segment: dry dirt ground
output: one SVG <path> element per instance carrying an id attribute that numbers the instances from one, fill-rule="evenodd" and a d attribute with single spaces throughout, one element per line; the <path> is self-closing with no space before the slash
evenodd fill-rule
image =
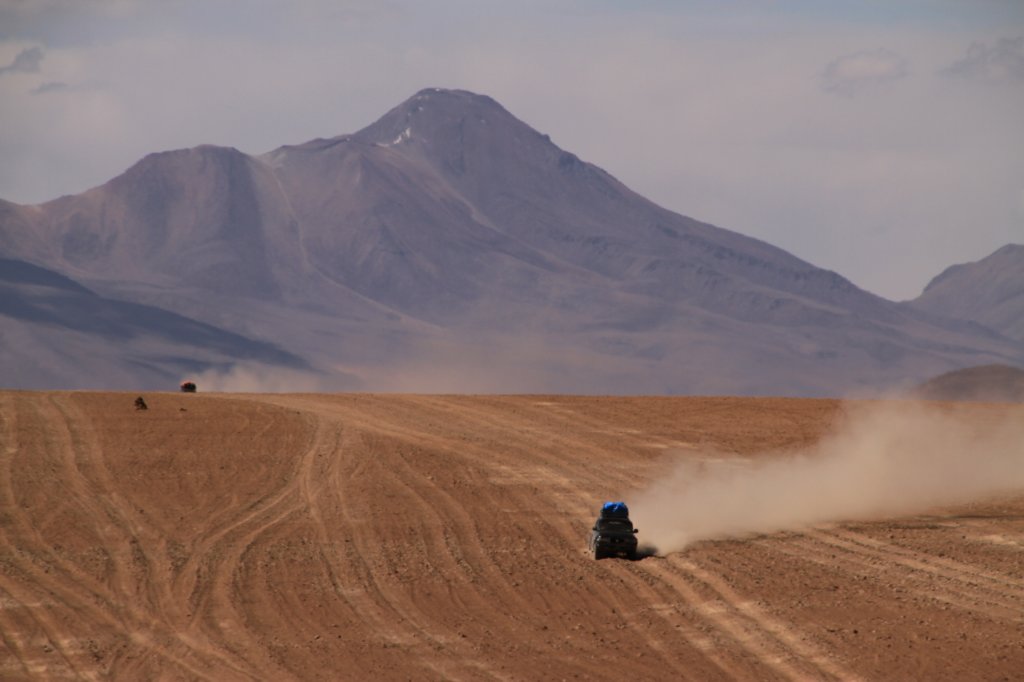
<path id="1" fill-rule="evenodd" d="M 1024 499 L 1003 500 L 894 520 L 840 524 L 738 540 L 704 542 L 668 556 L 594 562 L 584 544 L 600 501 L 624 497 L 662 471 L 666 453 L 699 452 L 702 446 L 743 454 L 803 445 L 821 437 L 840 407 L 833 401 L 729 398 L 440 397 L 383 395 L 147 395 L 148 411 L 133 411 L 134 394 L 0 392 L 0 679 L 269 679 L 587 679 L 1022 679 L 1024 668 Z"/>

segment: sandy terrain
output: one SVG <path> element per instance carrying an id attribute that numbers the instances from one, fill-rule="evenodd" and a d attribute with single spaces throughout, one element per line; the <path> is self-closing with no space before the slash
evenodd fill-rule
<path id="1" fill-rule="evenodd" d="M 840 409 L 833 401 L 757 399 L 152 394 L 147 412 L 132 410 L 133 394 L 1 392 L 0 405 L 0 679 L 470 679 L 1021 679 L 1024 663 L 1024 498 L 995 501 L 908 518 L 818 526 L 810 530 L 702 543 L 664 557 L 594 562 L 585 549 L 586 534 L 602 500 L 623 498 L 664 471 L 666 457 L 698 456 L 706 448 L 744 455 L 799 446 L 818 440 Z"/>

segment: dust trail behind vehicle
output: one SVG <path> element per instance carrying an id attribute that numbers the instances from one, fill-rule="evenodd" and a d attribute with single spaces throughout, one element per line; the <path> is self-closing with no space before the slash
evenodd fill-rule
<path id="1" fill-rule="evenodd" d="M 965 503 L 999 494 L 1024 492 L 1024 408 L 1002 416 L 984 415 L 978 406 L 891 401 L 849 404 L 832 433 L 815 444 L 797 452 L 770 453 L 743 460 L 724 453 L 704 452 L 697 458 L 692 451 L 671 455 L 679 460 L 664 477 L 630 498 L 635 522 L 642 529 L 644 541 L 653 544 L 661 554 L 677 551 L 696 541 L 802 528 L 817 523 L 919 513 L 935 507 Z"/>

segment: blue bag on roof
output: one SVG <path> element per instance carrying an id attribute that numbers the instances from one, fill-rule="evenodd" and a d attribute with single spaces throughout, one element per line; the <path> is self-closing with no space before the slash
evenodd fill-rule
<path id="1" fill-rule="evenodd" d="M 628 508 L 624 501 L 608 501 L 603 504 L 601 511 L 601 517 L 615 517 L 624 518 L 628 517 Z"/>

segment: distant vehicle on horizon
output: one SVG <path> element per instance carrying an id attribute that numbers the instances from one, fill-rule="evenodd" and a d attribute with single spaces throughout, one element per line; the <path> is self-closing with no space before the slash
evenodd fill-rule
<path id="1" fill-rule="evenodd" d="M 197 389 L 196 384 L 191 381 L 186 381 L 180 384 L 180 388 L 181 392 L 191 393 L 195 393 Z"/>

